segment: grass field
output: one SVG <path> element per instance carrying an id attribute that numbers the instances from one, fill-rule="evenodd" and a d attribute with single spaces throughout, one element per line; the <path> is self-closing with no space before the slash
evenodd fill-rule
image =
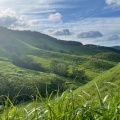
<path id="1" fill-rule="evenodd" d="M 120 83 L 120 51 L 112 48 L 99 46 L 86 45 L 82 45 L 82 43 L 69 41 L 61 41 L 46 35 L 37 32 L 25 31 L 15 31 L 0 27 L 0 120 L 61 120 L 119 120 L 120 116 L 120 97 L 119 93 Z"/>

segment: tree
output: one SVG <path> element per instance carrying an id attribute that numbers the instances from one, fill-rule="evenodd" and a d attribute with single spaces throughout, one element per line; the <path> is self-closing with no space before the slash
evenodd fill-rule
<path id="1" fill-rule="evenodd" d="M 52 60 L 51 67 L 52 72 L 54 72 L 54 73 L 59 75 L 62 76 L 67 76 L 68 74 L 68 65 L 64 63 L 59 62 L 55 60 L 53 62 Z"/>
<path id="2" fill-rule="evenodd" d="M 76 68 L 74 68 L 73 66 L 72 71 L 69 75 L 69 77 L 74 78 L 72 79 L 85 80 L 86 78 L 85 71 L 84 70 L 80 70 Z"/>

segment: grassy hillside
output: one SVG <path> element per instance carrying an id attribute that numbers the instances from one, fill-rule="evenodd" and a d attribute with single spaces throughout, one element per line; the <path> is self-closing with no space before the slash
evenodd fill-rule
<path id="1" fill-rule="evenodd" d="M 26 31 L 20 31 L 10 30 L 4 27 L 0 27 L 0 90 L 0 120 L 12 120 L 16 119 L 21 120 L 25 119 L 27 120 L 31 120 L 35 119 L 40 120 L 49 120 L 47 119 L 56 120 L 90 120 L 101 119 L 99 120 L 110 118 L 107 120 L 113 119 L 118 120 L 119 114 L 116 110 L 117 108 L 119 112 L 119 102 L 115 102 L 119 100 L 119 93 L 118 89 L 120 84 L 120 51 L 109 47 L 98 46 L 94 45 L 84 45 L 80 42 L 59 40 L 44 34 L 38 32 Z M 110 98 L 108 99 L 107 103 L 104 103 L 108 97 L 107 93 L 109 93 Z M 109 103 L 113 106 L 108 109 Z M 99 95 L 99 99 L 96 99 L 98 93 Z M 103 101 L 100 97 L 104 98 Z M 96 82 L 97 86 L 94 86 Z M 100 106 L 98 100 L 100 100 Z M 100 96 L 100 92 L 102 93 Z M 14 105 L 19 104 L 16 106 Z"/>
<path id="2" fill-rule="evenodd" d="M 103 52 L 105 53 L 100 53 L 94 56 L 96 57 L 96 58 L 110 61 L 119 62 L 120 60 L 120 54 L 115 53 L 111 52 Z"/>
<path id="3" fill-rule="evenodd" d="M 120 50 L 120 46 L 114 46 L 112 47 L 118 50 Z"/>
<path id="4" fill-rule="evenodd" d="M 42 49 L 50 51 L 54 51 L 64 53 L 70 54 L 85 55 L 94 55 L 101 52 L 106 51 L 110 51 L 119 52 L 119 51 L 112 48 L 104 47 L 100 48 L 102 47 L 94 46 L 95 47 L 88 46 L 81 45 L 83 44 L 79 42 L 67 41 L 69 42 L 58 40 L 56 39 L 41 33 L 29 31 L 18 31 L 10 30 L 6 28 L 2 27 L 0 27 L 0 43 L 1 47 L 2 47 L 9 52 L 23 53 L 23 50 L 26 54 L 29 49 Z M 25 48 L 26 45 L 26 50 Z M 23 45 L 23 49 L 22 48 Z"/>
<path id="5" fill-rule="evenodd" d="M 85 90 L 87 93 L 91 94 L 91 96 L 95 96 L 96 92 L 95 83 L 98 85 L 99 89 L 103 90 L 100 92 L 103 93 L 107 92 L 109 88 L 107 88 L 107 83 L 105 82 L 110 82 L 115 84 L 119 86 L 120 86 L 120 62 L 119 64 L 107 71 L 106 72 L 99 75 L 94 79 L 85 85 L 78 88 L 75 92 L 76 93 L 82 93 L 80 92 Z"/>
<path id="6" fill-rule="evenodd" d="M 63 90 L 68 89 L 66 88 L 74 89 L 78 88 L 78 87 L 88 83 L 90 81 L 96 77 L 100 74 L 110 69 L 116 65 L 119 61 L 119 56 L 120 51 L 113 49 L 113 48 L 97 46 L 93 45 L 82 45 L 82 43 L 73 41 L 68 41 L 58 40 L 54 38 L 44 34 L 38 32 L 26 31 L 18 31 L 12 30 L 2 27 L 0 27 L 0 59 L 1 75 L 0 77 L 1 81 L 4 79 L 4 82 L 1 82 L 1 86 L 5 85 L 4 89 L 2 86 L 0 90 L 5 92 L 1 92 L 1 95 L 4 93 L 6 95 L 11 93 L 12 94 L 10 89 L 6 90 L 5 88 L 8 84 L 13 84 L 12 88 L 16 90 L 15 94 L 11 96 L 15 96 L 22 85 L 24 83 L 28 87 L 26 91 L 32 91 L 30 94 L 33 94 L 33 89 L 32 87 L 35 82 L 35 84 L 44 85 L 44 90 L 46 84 L 53 85 L 50 91 L 55 90 L 61 80 L 63 85 Z M 46 90 L 42 91 L 43 97 L 45 93 L 45 91 Z M 24 95 L 24 91 L 20 93 Z M 55 81 L 59 81 L 58 83 Z M 40 89 L 43 87 L 39 87 Z"/>
<path id="7" fill-rule="evenodd" d="M 84 120 L 89 119 L 98 120 L 96 119 L 104 120 L 108 119 L 109 120 L 119 120 L 120 116 L 119 110 L 120 110 L 120 83 L 119 78 L 120 80 L 120 74 L 119 70 L 120 68 L 120 64 L 117 65 L 117 66 L 111 69 L 105 73 L 99 76 L 92 81 L 90 82 L 86 85 L 82 87 L 81 87 L 75 91 L 69 90 L 65 91 L 62 95 L 59 95 L 59 92 L 56 96 L 55 95 L 53 100 L 52 95 L 51 93 L 51 95 L 44 98 L 38 93 L 36 99 L 31 102 L 27 103 L 23 103 L 15 107 L 9 99 L 6 100 L 5 108 L 1 108 L 5 111 L 1 114 L 0 118 L 2 119 L 6 119 L 8 118 L 21 120 L 22 119 L 30 120 L 34 119 L 41 120 L 49 120 L 47 119 L 56 120 Z M 9 102 L 10 106 L 9 108 L 8 104 Z M 105 82 L 107 83 L 102 83 Z M 94 84 L 96 83 L 97 85 Z"/>

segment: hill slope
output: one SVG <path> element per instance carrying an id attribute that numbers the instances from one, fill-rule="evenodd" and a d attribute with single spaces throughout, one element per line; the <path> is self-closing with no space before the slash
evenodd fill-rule
<path id="1" fill-rule="evenodd" d="M 25 89 L 29 95 L 33 95 L 35 91 L 36 84 L 44 97 L 45 95 L 46 83 L 49 87 L 49 92 L 56 91 L 58 88 L 58 86 L 61 86 L 61 92 L 68 88 L 73 90 L 87 83 L 96 77 L 100 74 L 103 73 L 116 65 L 119 61 L 119 55 L 120 51 L 108 47 L 104 47 L 92 45 L 82 45 L 82 43 L 73 41 L 68 41 L 58 40 L 54 38 L 44 34 L 36 32 L 28 31 L 22 31 L 10 30 L 4 27 L 0 27 L 0 66 L 1 70 L 0 71 L 0 83 L 1 87 L 0 91 L 0 95 L 9 95 L 12 99 L 21 89 L 21 94 L 26 94 Z M 102 54 L 108 54 L 106 53 L 111 53 L 108 57 Z M 117 60 L 118 61 L 114 60 L 114 56 L 117 56 Z M 109 56 L 113 55 L 112 59 L 109 59 Z M 12 86 L 9 90 L 8 86 Z M 17 92 L 11 92 L 15 90 Z M 104 58 L 102 56 L 106 57 Z"/>
<path id="2" fill-rule="evenodd" d="M 118 50 L 120 50 L 120 46 L 114 46 L 112 47 Z"/>
<path id="3" fill-rule="evenodd" d="M 118 85 L 120 85 L 120 62 L 119 64 L 107 71 L 103 74 L 102 72 L 102 74 L 98 76 L 94 79 L 85 85 L 78 88 L 75 92 L 76 93 L 81 93 L 79 92 L 84 90 L 94 96 L 96 93 L 95 83 L 98 85 L 99 89 L 103 88 L 103 86 L 107 86 L 103 83 L 106 82 L 110 82 L 114 83 Z M 101 92 L 103 93 L 108 90 L 105 89 Z"/>
<path id="4" fill-rule="evenodd" d="M 40 49 L 42 49 L 50 51 L 54 51 L 64 53 L 70 54 L 85 55 L 94 55 L 101 52 L 106 51 L 120 52 L 112 48 L 105 47 L 95 46 L 93 47 L 85 45 L 85 46 L 81 44 L 83 43 L 72 41 L 68 41 L 58 40 L 54 38 L 44 34 L 38 32 L 26 31 L 20 31 L 10 30 L 6 28 L 2 27 L 0 27 L 0 43 L 1 47 L 9 52 L 16 52 L 22 53 L 22 47 L 21 45 L 24 44 L 23 46 L 27 45 L 27 50 L 25 49 L 24 48 L 24 52 L 28 52 L 26 51 L 33 48 Z M 31 48 L 28 49 L 28 47 L 29 47 Z M 21 49 L 19 49 L 20 47 Z"/>
<path id="5" fill-rule="evenodd" d="M 92 45 L 83 45 L 79 42 L 58 40 L 56 39 L 41 33 L 29 31 L 20 31 L 10 30 L 4 27 L 0 27 L 0 119 L 27 119 L 39 119 L 38 116 L 39 114 L 40 119 L 49 119 L 53 120 L 58 119 L 73 119 L 77 120 L 96 119 L 96 118 L 100 119 L 105 118 L 104 120 L 113 118 L 114 119 L 119 111 L 116 113 L 116 108 L 117 110 L 119 106 L 119 90 L 118 93 L 118 99 L 114 100 L 114 95 L 112 100 L 113 104 L 111 104 L 108 100 L 108 112 L 105 106 L 104 110 L 102 105 L 100 108 L 99 105 L 93 105 L 93 100 L 97 95 L 97 91 L 95 87 L 95 82 L 100 89 L 100 92 L 102 87 L 102 95 L 108 91 L 109 87 L 103 83 L 106 82 L 112 82 L 120 85 L 120 51 L 112 48 L 100 46 Z M 81 97 L 78 97 L 78 94 L 83 94 L 83 98 L 90 98 L 85 103 L 81 107 Z M 13 104 L 20 103 L 22 101 L 23 105 L 14 106 Z M 111 108 L 115 109 L 114 112 L 112 111 L 113 114 L 109 115 Z M 75 95 L 73 98 L 73 94 L 72 89 L 77 94 L 77 98 Z M 60 98 L 57 93 L 59 87 L 59 94 L 63 93 Z M 24 101 L 27 101 L 32 99 L 32 103 L 30 102 L 24 103 Z M 71 91 L 67 94 L 68 91 L 65 91 L 67 89 Z M 56 95 L 53 101 L 50 100 Z M 102 109 L 104 114 L 100 114 Z M 6 99 L 7 95 L 10 99 Z M 109 91 L 114 90 L 113 88 Z M 49 94 L 53 93 L 52 96 Z M 113 99 L 116 103 L 114 104 Z M 42 103 L 39 104 L 40 100 Z M 100 118 L 104 115 L 105 117 Z M 47 87 L 47 92 L 45 91 Z M 75 105 L 77 101 L 77 106 Z M 6 106 L 1 106 L 4 104 Z M 111 86 L 114 88 L 114 85 Z M 90 104 L 88 104 L 90 100 Z M 12 100 L 12 102 L 9 101 Z"/>

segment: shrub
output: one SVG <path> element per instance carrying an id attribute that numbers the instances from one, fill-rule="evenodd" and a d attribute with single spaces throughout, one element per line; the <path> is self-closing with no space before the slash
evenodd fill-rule
<path id="1" fill-rule="evenodd" d="M 40 63 L 36 63 L 31 57 L 23 56 L 13 55 L 12 58 L 12 63 L 15 65 L 25 68 L 38 71 L 45 71 L 41 64 Z"/>
<path id="2" fill-rule="evenodd" d="M 59 62 L 54 60 L 53 62 L 52 60 L 51 66 L 51 70 L 52 72 L 61 76 L 65 76 L 65 78 L 68 74 L 68 65 L 64 63 Z"/>
<path id="3" fill-rule="evenodd" d="M 55 92 L 59 89 L 60 92 L 62 92 L 67 89 L 67 86 L 65 84 L 65 80 L 60 79 L 62 78 L 54 77 L 50 78 L 44 77 L 36 79 L 38 78 L 32 78 L 32 80 L 28 79 L 30 78 L 25 78 L 21 79 L 17 78 L 17 77 L 12 80 L 7 77 L 4 77 L 6 76 L 0 78 L 0 97 L 1 95 L 8 96 L 10 100 L 14 101 L 15 103 L 19 103 L 19 102 L 31 100 L 31 95 L 34 99 L 36 95 L 36 90 L 37 88 L 42 97 L 46 97 L 46 88 L 49 94 L 53 93 L 51 92 L 57 93 Z"/>
<path id="4" fill-rule="evenodd" d="M 87 79 L 87 76 L 85 75 L 85 71 L 81 69 L 81 70 L 78 69 L 73 67 L 72 70 L 72 71 L 69 75 L 70 78 L 79 80 L 83 80 Z"/>

